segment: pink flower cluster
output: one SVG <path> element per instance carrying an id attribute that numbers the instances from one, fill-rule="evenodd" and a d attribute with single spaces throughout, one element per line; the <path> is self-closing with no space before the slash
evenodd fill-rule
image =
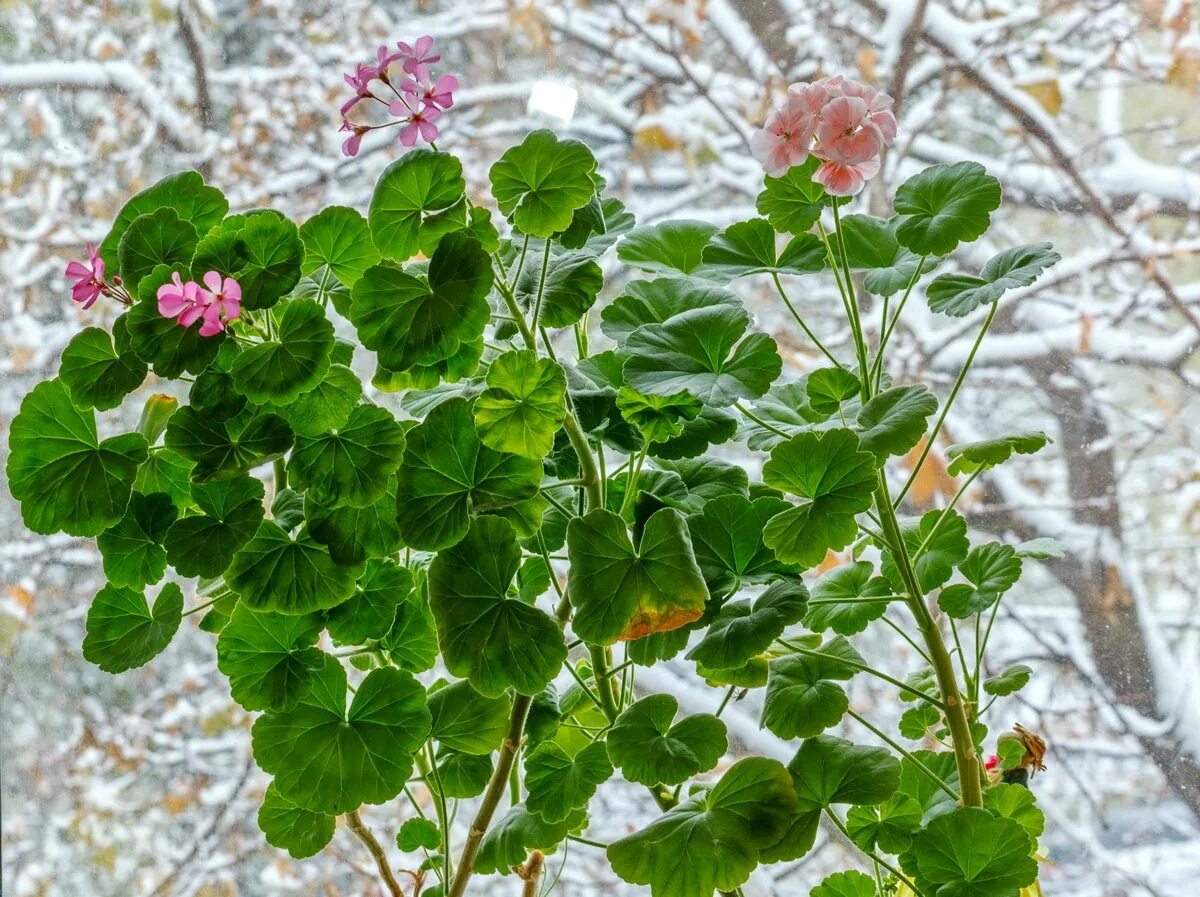
<path id="1" fill-rule="evenodd" d="M 376 64 L 372 65 L 358 64 L 353 72 L 345 73 L 344 78 L 355 94 L 341 106 L 342 124 L 340 130 L 351 133 L 343 143 L 342 150 L 345 155 L 354 156 L 358 153 L 363 136 L 370 131 L 400 125 L 399 143 L 412 148 L 419 139 L 432 144 L 437 138 L 439 131 L 436 123 L 444 111 L 453 106 L 453 92 L 459 85 L 454 75 L 443 75 L 434 82 L 429 66 L 441 60 L 441 55 L 433 53 L 433 37 L 425 35 L 412 44 L 400 42 L 394 52 L 386 46 L 378 48 Z M 352 120 L 351 114 L 366 99 L 384 106 L 392 119 L 381 123 L 368 123 Z"/>
<path id="2" fill-rule="evenodd" d="M 832 195 L 847 196 L 858 194 L 868 179 L 878 173 L 882 149 L 894 142 L 898 123 L 891 109 L 892 98 L 856 81 L 835 76 L 810 83 L 804 82 L 791 85 L 785 102 L 751 138 L 752 151 L 770 176 L 781 177 L 790 168 L 806 161 L 810 154 L 822 162 L 812 177 Z"/>
<path id="3" fill-rule="evenodd" d="M 172 282 L 159 287 L 157 291 L 158 307 L 161 314 L 169 318 L 177 318 L 180 326 L 189 327 L 197 321 L 203 321 L 198 333 L 205 337 L 213 336 L 225 330 L 228 323 L 239 317 L 240 312 L 241 290 L 240 284 L 232 278 L 222 276 L 216 271 L 209 271 L 203 277 L 204 287 L 194 281 L 183 282 L 177 272 L 172 273 Z"/>

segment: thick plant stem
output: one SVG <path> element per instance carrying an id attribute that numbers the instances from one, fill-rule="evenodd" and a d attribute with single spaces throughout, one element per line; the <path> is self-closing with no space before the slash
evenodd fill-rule
<path id="1" fill-rule="evenodd" d="M 406 897 L 390 866 L 383 848 L 372 832 L 362 821 L 356 809 L 345 815 L 346 822 L 348 827 L 368 849 L 375 861 L 380 875 L 392 897 Z"/>
<path id="2" fill-rule="evenodd" d="M 908 595 L 907 603 L 915 618 L 929 655 L 943 700 L 943 711 L 952 740 L 960 784 L 961 804 L 965 806 L 981 806 L 982 790 L 978 762 L 965 705 L 958 684 L 953 661 L 941 632 L 924 602 L 924 596 L 903 539 L 884 475 L 880 472 L 877 479 L 876 500 L 882 526 Z"/>
<path id="3" fill-rule="evenodd" d="M 589 645 L 589 652 L 592 663 L 594 680 L 596 684 L 602 712 L 611 723 L 617 716 L 619 711 L 615 701 L 614 688 L 615 682 L 609 671 L 606 649 L 599 645 Z"/>

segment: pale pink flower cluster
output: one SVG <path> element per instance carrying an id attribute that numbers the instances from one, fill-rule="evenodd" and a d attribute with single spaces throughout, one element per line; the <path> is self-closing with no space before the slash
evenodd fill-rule
<path id="1" fill-rule="evenodd" d="M 385 46 L 378 48 L 376 62 L 372 65 L 358 64 L 353 72 L 345 73 L 344 78 L 355 94 L 341 106 L 342 124 L 340 130 L 350 134 L 343 143 L 342 150 L 346 156 L 355 156 L 359 151 L 362 139 L 369 131 L 396 126 L 400 127 L 399 143 L 410 148 L 420 140 L 433 144 L 440 133 L 436 124 L 443 112 L 453 106 L 453 92 L 459 85 L 454 75 L 443 75 L 434 82 L 429 66 L 441 60 L 441 55 L 433 53 L 433 37 L 425 35 L 412 44 L 400 42 L 394 51 Z M 379 124 L 353 120 L 350 116 L 365 99 L 384 106 L 392 119 Z"/>
<path id="2" fill-rule="evenodd" d="M 895 140 L 898 124 L 892 110 L 892 98 L 862 83 L 846 79 L 839 75 L 808 83 L 791 84 L 786 101 L 751 138 L 752 150 L 768 175 L 781 178 L 791 167 L 804 163 L 811 154 L 822 162 L 812 177 L 832 195 L 848 196 L 857 194 L 879 170 L 881 151 Z"/>
<path id="3" fill-rule="evenodd" d="M 183 282 L 178 272 L 172 272 L 172 282 L 160 286 L 157 291 L 158 309 L 163 316 L 177 319 L 180 326 L 189 328 L 197 321 L 202 321 L 199 334 L 205 337 L 213 336 L 225 330 L 228 323 L 240 317 L 241 285 L 233 278 L 223 277 L 216 271 L 209 271 L 203 277 L 204 287 L 192 280 Z"/>

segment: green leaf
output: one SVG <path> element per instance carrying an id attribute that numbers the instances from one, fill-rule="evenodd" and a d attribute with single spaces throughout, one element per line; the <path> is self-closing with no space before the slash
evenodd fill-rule
<path id="1" fill-rule="evenodd" d="M 132 222 L 138 217 L 165 207 L 173 209 L 181 220 L 190 222 L 199 234 L 203 234 L 219 223 L 228 211 L 228 202 L 217 188 L 205 184 L 202 176 L 196 171 L 185 171 L 168 176 L 130 198 L 118 213 L 110 231 L 100 246 L 99 253 L 104 259 L 109 270 L 115 271 L 118 266 L 118 248 L 122 238 Z"/>
<path id="2" fill-rule="evenodd" d="M 850 215 L 842 218 L 840 235 L 845 245 L 847 259 L 852 270 L 867 271 L 863 283 L 868 292 L 887 298 L 906 289 L 913 279 L 920 264 L 924 273 L 936 267 L 938 259 L 927 259 L 921 266 L 921 256 L 900 245 L 895 234 L 901 219 L 895 217 L 887 220 L 866 215 Z"/>
<path id="3" fill-rule="evenodd" d="M 403 852 L 414 852 L 418 850 L 435 851 L 441 849 L 442 841 L 441 832 L 433 821 L 421 817 L 417 817 L 406 820 L 399 829 L 396 840 L 397 847 Z"/>
<path id="4" fill-rule="evenodd" d="M 947 255 L 961 242 L 972 242 L 986 231 L 990 223 L 990 213 L 999 207 L 1001 200 L 1001 187 L 999 181 L 986 173 L 982 165 L 975 162 L 933 165 L 905 181 L 897 190 L 893 206 L 900 219 L 896 229 L 896 237 L 901 245 L 920 255 Z"/>
<path id="5" fill-rule="evenodd" d="M 912 740 L 922 740 L 933 730 L 939 728 L 942 721 L 941 715 L 937 709 L 931 705 L 924 703 L 920 703 L 904 711 L 900 718 L 897 727 L 901 735 Z"/>
<path id="6" fill-rule="evenodd" d="M 174 583 L 168 583 L 162 588 L 151 608 L 141 590 L 106 585 L 96 596 L 88 612 L 83 650 L 84 658 L 106 672 L 115 674 L 142 666 L 163 651 L 170 642 L 178 628 L 182 618 L 183 596 L 180 587 Z"/>
<path id="7" fill-rule="evenodd" d="M 231 374 L 239 390 L 253 402 L 287 405 L 315 387 L 322 381 L 329 367 L 329 358 L 333 345 L 333 327 L 320 306 L 314 300 L 291 300 L 284 308 L 277 321 L 275 338 L 248 347 L 238 354 L 231 367 Z"/>
<path id="8" fill-rule="evenodd" d="M 138 469 L 134 485 L 134 490 L 148 495 L 159 491 L 168 495 L 177 508 L 187 508 L 191 503 L 190 474 L 193 466 L 171 450 L 158 447 Z"/>
<path id="9" fill-rule="evenodd" d="M 836 682 L 850 680 L 863 662 L 862 658 L 844 637 L 837 636 L 821 646 L 817 654 L 801 653 L 784 656 L 771 662 L 761 723 L 781 738 L 812 738 L 839 722 L 849 706 L 845 691 Z"/>
<path id="10" fill-rule="evenodd" d="M 233 378 L 226 368 L 226 359 L 222 357 L 218 363 L 211 365 L 196 377 L 188 393 L 188 404 L 198 412 L 224 422 L 240 414 L 248 404 L 246 398 L 235 386 Z"/>
<path id="11" fill-rule="evenodd" d="M 680 509 L 692 513 L 700 511 L 708 501 L 728 496 L 748 497 L 749 493 L 749 475 L 743 467 L 712 457 L 702 457 L 674 460 L 659 459 L 655 461 L 655 468 L 679 475 L 688 493 L 687 498 L 676 506 Z"/>
<path id="12" fill-rule="evenodd" d="M 174 319 L 163 316 L 158 310 L 156 292 L 158 287 L 170 281 L 171 269 L 161 264 L 141 280 L 137 294 L 137 300 L 123 318 L 126 322 L 132 350 L 141 360 L 150 365 L 159 378 L 175 379 L 185 372 L 199 374 L 213 361 L 226 338 L 224 332 L 211 337 L 201 337 L 197 326 L 184 328 Z"/>
<path id="13" fill-rule="evenodd" d="M 1007 667 L 999 674 L 984 681 L 983 686 L 985 693 L 994 696 L 1007 696 L 1013 694 L 1023 688 L 1029 681 L 1033 671 L 1027 664 L 1015 664 Z"/>
<path id="14" fill-rule="evenodd" d="M 1016 552 L 1019 557 L 1045 560 L 1053 558 L 1058 559 L 1065 557 L 1067 552 L 1067 546 L 1062 542 L 1056 539 L 1048 537 L 1041 537 L 1022 542 L 1016 546 Z"/>
<path id="15" fill-rule="evenodd" d="M 321 851 L 332 839 L 336 825 L 335 816 L 325 813 L 308 810 L 283 797 L 273 783 L 267 787 L 257 818 L 259 827 L 268 843 L 277 848 L 286 850 L 295 860 L 313 856 Z"/>
<path id="16" fill-rule="evenodd" d="M 840 635 L 849 636 L 864 631 L 869 623 L 882 617 L 890 604 L 887 600 L 873 601 L 869 598 L 893 595 L 893 590 L 885 578 L 873 576 L 873 566 L 869 563 L 860 561 L 836 568 L 821 577 L 813 587 L 809 607 L 804 619 L 805 626 L 816 632 L 831 630 Z"/>
<path id="17" fill-rule="evenodd" d="M 379 261 L 379 255 L 372 242 L 367 221 L 355 210 L 342 206 L 330 206 L 305 222 L 299 229 L 299 236 L 304 246 L 304 256 L 301 269 L 302 275 L 310 275 L 324 267 L 343 284 L 351 287 L 364 272 Z"/>
<path id="18" fill-rule="evenodd" d="M 963 619 L 982 612 L 993 605 L 1020 577 L 1022 564 L 1013 547 L 1002 543 L 994 542 L 972 548 L 959 566 L 959 571 L 971 585 L 952 585 L 942 590 L 938 598 L 938 606 L 952 617 Z"/>
<path id="19" fill-rule="evenodd" d="M 239 602 L 217 639 L 217 663 L 219 671 L 228 678 L 233 698 L 247 711 L 292 709 L 309 689 L 323 667 L 325 655 L 315 647 L 322 628 L 320 615 L 289 615 L 267 612 L 258 612 Z"/>
<path id="20" fill-rule="evenodd" d="M 118 350 L 107 332 L 101 328 L 89 327 L 74 336 L 63 351 L 60 365 L 59 378 L 70 392 L 72 402 L 80 409 L 95 408 L 103 411 L 119 406 L 126 395 L 138 388 L 145 379 L 147 367 L 130 349 Z M 120 334 L 128 327 L 123 315 L 114 325 L 114 333 L 121 342 Z"/>
<path id="21" fill-rule="evenodd" d="M 442 787 L 446 797 L 458 799 L 477 797 L 485 791 L 493 772 L 493 763 L 490 756 L 476 756 L 448 750 L 443 748 L 437 752 L 436 760 Z"/>
<path id="22" fill-rule="evenodd" d="M 719 305 L 741 307 L 740 301 L 735 294 L 722 287 L 687 277 L 660 277 L 650 280 L 634 280 L 626 283 L 623 292 L 601 311 L 601 331 L 622 346 L 629 335 L 644 324 L 661 323 L 682 312 L 697 308 Z"/>
<path id="23" fill-rule="evenodd" d="M 263 521 L 254 538 L 236 554 L 225 575 L 227 583 L 251 609 L 273 611 L 285 614 L 305 614 L 335 606 L 350 598 L 353 593 L 360 570 L 335 564 L 324 547 L 302 530 L 294 538 L 272 521 Z"/>
<path id="24" fill-rule="evenodd" d="M 468 681 L 458 681 L 430 692 L 428 702 L 433 721 L 430 737 L 437 740 L 441 746 L 459 753 L 474 755 L 488 755 L 500 748 L 509 728 L 509 718 L 512 708 L 512 698 L 505 692 L 490 697 L 479 694 Z"/>
<path id="25" fill-rule="evenodd" d="M 1014 454 L 1030 455 L 1040 450 L 1052 441 L 1043 431 L 1016 434 L 977 442 L 955 444 L 948 447 L 945 453 L 946 458 L 949 462 L 948 472 L 952 475 L 988 470 L 1005 462 Z"/>
<path id="26" fill-rule="evenodd" d="M 306 514 L 309 532 L 316 541 L 327 546 L 334 561 L 343 566 L 355 566 L 370 558 L 385 558 L 395 553 L 402 545 L 396 513 L 396 492 L 393 478 L 384 494 L 372 504 L 361 508 L 350 505 L 328 508 L 310 498 L 306 503 Z"/>
<path id="27" fill-rule="evenodd" d="M 922 384 L 886 389 L 872 398 L 859 410 L 856 422 L 862 449 L 871 452 L 881 462 L 891 455 L 903 455 L 916 446 L 925 432 L 927 419 L 937 408 L 937 398 Z"/>
<path id="28" fill-rule="evenodd" d="M 404 429 L 385 408 L 375 405 L 363 404 L 356 407 L 343 427 L 315 437 L 298 437 L 288 463 L 288 472 L 297 485 L 304 488 L 310 498 L 326 509 L 343 506 L 366 507 L 378 501 L 386 493 L 391 476 L 403 461 L 406 443 Z"/>
<path id="29" fill-rule="evenodd" d="M 619 259 L 630 267 L 656 274 L 676 275 L 681 273 L 703 276 L 703 250 L 718 230 L 717 226 L 701 221 L 681 219 L 633 228 L 619 243 L 617 253 Z"/>
<path id="30" fill-rule="evenodd" d="M 803 582 L 796 580 L 776 580 L 752 602 L 745 599 L 729 602 L 723 605 L 709 626 L 705 635 L 688 653 L 687 657 L 707 668 L 721 670 L 734 668 L 765 652 L 776 638 L 782 634 L 786 627 L 800 621 L 804 616 L 808 594 Z"/>
<path id="31" fill-rule="evenodd" d="M 430 261 L 427 279 L 386 263 L 369 268 L 353 287 L 350 317 L 364 346 L 377 352 L 381 365 L 389 370 L 402 371 L 448 359 L 460 350 L 460 344 L 479 339 L 490 315 L 487 299 L 493 280 L 491 260 L 477 240 L 465 233 L 454 233 L 443 238 Z"/>
<path id="32" fill-rule="evenodd" d="M 433 668 L 439 653 L 436 627 L 423 586 L 414 589 L 406 599 L 397 606 L 394 619 L 391 628 L 380 644 L 391 661 L 401 669 L 417 674 Z"/>
<path id="33" fill-rule="evenodd" d="M 589 204 L 595 192 L 593 177 L 596 161 L 590 150 L 581 142 L 574 140 L 561 140 L 550 130 L 537 130 L 527 135 L 522 143 L 507 150 L 490 169 L 489 177 L 498 208 L 521 232 L 536 237 L 548 238 L 571 225 L 575 210 Z"/>
<path id="34" fill-rule="evenodd" d="M 701 617 L 709 594 L 693 553 L 683 516 L 673 509 L 661 509 L 647 520 L 638 545 L 632 542 L 624 521 L 614 512 L 598 508 L 571 520 L 566 534 L 571 564 L 567 585 L 575 607 L 573 628 L 577 636 L 592 644 L 607 644 L 672 630 Z"/>
<path id="35" fill-rule="evenodd" d="M 754 756 L 736 762 L 709 791 L 702 792 L 673 808 L 645 828 L 610 844 L 607 854 L 614 871 L 623 881 L 650 886 L 651 897 L 698 897 L 712 894 L 716 890 L 731 891 L 748 881 L 765 847 L 783 835 L 795 806 L 795 797 L 787 771 L 779 761 Z"/>
<path id="36" fill-rule="evenodd" d="M 255 535 L 264 515 L 263 505 L 264 487 L 262 482 L 245 474 L 231 479 L 192 486 L 192 498 L 203 513 L 179 518 L 169 527 L 163 542 L 167 559 L 180 575 L 216 577 L 225 571 L 235 554 Z"/>
<path id="37" fill-rule="evenodd" d="M 764 528 L 770 519 L 788 508 L 789 504 L 781 499 L 765 497 L 754 500 L 736 494 L 717 497 L 705 502 L 702 511 L 688 516 L 688 526 L 696 559 L 710 591 L 714 595 L 732 594 L 740 585 L 768 582 L 782 574 L 796 573 L 795 568 L 778 561 L 773 550 L 764 544 Z"/>
<path id="38" fill-rule="evenodd" d="M 698 399 L 685 391 L 663 396 L 642 394 L 628 387 L 623 387 L 618 391 L 617 404 L 624 419 L 636 427 L 647 441 L 662 442 L 679 435 L 683 432 L 685 422 L 698 416 L 703 407 Z"/>
<path id="39" fill-rule="evenodd" d="M 159 581 L 165 573 L 168 556 L 162 546 L 169 527 L 175 522 L 178 512 L 169 495 L 158 493 L 147 495 L 133 492 L 124 516 L 118 523 L 106 530 L 97 537 L 97 546 L 102 554 L 105 575 L 113 586 L 137 588 Z"/>
<path id="40" fill-rule="evenodd" d="M 603 272 L 593 255 L 585 250 L 567 252 L 552 251 L 543 290 L 539 323 L 552 328 L 565 327 L 577 323 L 593 305 L 604 284 Z M 541 277 L 541 251 L 535 256 L 531 245 L 528 257 L 515 286 L 516 297 L 528 310 L 535 304 Z"/>
<path id="41" fill-rule="evenodd" d="M 550 823 L 560 822 L 569 818 L 575 810 L 585 809 L 599 785 L 611 778 L 613 771 L 604 739 L 589 743 L 573 756 L 554 741 L 542 743 L 525 757 L 525 766 L 527 794 L 526 807 Z"/>
<path id="42" fill-rule="evenodd" d="M 562 366 L 550 359 L 539 359 L 533 350 L 514 350 L 500 355 L 490 365 L 487 376 L 487 388 L 475 400 L 474 413 L 479 439 L 489 448 L 537 460 L 544 458 L 553 447 L 554 435 L 561 426 L 566 414 L 565 398 L 566 382 Z"/>
<path id="43" fill-rule="evenodd" d="M 515 505 L 536 496 L 542 473 L 540 462 L 510 454 L 497 452 L 482 445 L 476 432 L 470 404 L 464 398 L 453 398 L 435 407 L 421 424 L 408 431 L 406 455 L 398 473 L 397 501 L 401 532 L 406 544 L 422 550 L 434 550 L 447 547 L 459 541 L 468 530 L 470 511 L 486 511 Z"/>
<path id="44" fill-rule="evenodd" d="M 628 781 L 653 786 L 659 784 L 676 785 L 715 767 L 728 747 L 725 725 L 712 714 L 693 714 L 675 722 L 678 706 L 677 699 L 668 694 L 654 694 L 634 702 L 619 715 L 608 734 L 608 756 Z"/>
<path id="45" fill-rule="evenodd" d="M 1031 285 L 1045 269 L 1061 260 L 1061 256 L 1053 251 L 1050 243 L 1042 242 L 1021 245 L 1004 251 L 992 257 L 985 265 L 978 277 L 958 274 L 943 274 L 934 279 L 925 290 L 931 311 L 963 318 L 984 304 L 997 302 L 1008 290 Z"/>
<path id="46" fill-rule="evenodd" d="M 23 400 L 18 414 L 12 419 L 6 472 L 12 496 L 21 502 L 22 520 L 35 533 L 50 534 L 61 530 L 76 536 L 95 536 L 123 519 L 138 466 L 147 459 L 146 439 L 137 434 L 126 434 L 99 441 L 93 413 L 75 408 L 62 381 L 55 379 L 39 383 Z"/>
<path id="47" fill-rule="evenodd" d="M 201 240 L 191 261 L 192 273 L 197 279 L 209 270 L 216 270 L 226 276 L 235 277 L 242 289 L 242 308 L 253 310 L 268 308 L 290 293 L 300 280 L 303 248 L 296 225 L 279 213 L 271 210 L 262 210 L 229 219 Z"/>
<path id="48" fill-rule="evenodd" d="M 312 437 L 345 425 L 352 411 L 359 403 L 362 392 L 361 382 L 349 367 L 336 363 L 330 365 L 323 379 L 312 389 L 304 393 L 291 403 L 274 409 L 276 413 L 286 421 L 298 435 Z"/>
<path id="49" fill-rule="evenodd" d="M 461 162 L 453 155 L 422 148 L 408 151 L 386 168 L 376 184 L 368 215 L 369 226 L 375 246 L 383 257 L 402 263 L 412 257 L 435 236 L 445 231 L 445 219 L 464 198 L 465 188 Z"/>
<path id="50" fill-rule="evenodd" d="M 346 813 L 364 803 L 382 803 L 399 795 L 412 771 L 412 756 L 429 735 L 430 719 L 423 688 L 410 674 L 388 668 L 372 670 L 362 681 L 347 709 L 345 671 L 334 658 L 326 658 L 323 670 L 316 677 L 310 690 L 293 709 L 268 711 L 255 722 L 252 732 L 253 753 L 262 770 L 275 776 L 275 784 L 282 796 L 307 809 L 333 814 Z"/>
<path id="51" fill-rule="evenodd" d="M 282 456 L 292 446 L 294 436 L 284 419 L 271 413 L 244 414 L 225 422 L 215 420 L 186 405 L 172 415 L 165 432 L 165 445 L 195 464 L 192 476 L 195 483 L 236 477 L 266 461 Z"/>
<path id="52" fill-rule="evenodd" d="M 336 643 L 346 645 L 362 645 L 373 639 L 383 639 L 392 628 L 399 606 L 410 600 L 413 588 L 412 572 L 390 560 L 373 559 L 369 562 L 353 596 L 325 613 L 325 622 L 331 637 Z"/>
<path id="53" fill-rule="evenodd" d="M 999 816 L 1015 821 L 1023 827 L 1030 838 L 1035 840 L 1042 835 L 1045 827 L 1045 816 L 1037 806 L 1034 794 L 1027 788 L 1020 785 L 1000 782 L 984 790 L 984 806 Z"/>
<path id="54" fill-rule="evenodd" d="M 915 523 L 910 521 L 902 525 L 903 536 L 921 588 L 927 593 L 943 585 L 952 575 L 953 568 L 963 561 L 969 549 L 966 521 L 956 512 L 952 510 L 944 514 L 939 510 L 930 510 Z M 905 593 L 905 587 L 890 551 L 885 549 L 882 553 L 881 572 L 897 593 Z"/>
<path id="55" fill-rule="evenodd" d="M 1028 835 L 1019 823 L 977 807 L 959 807 L 934 819 L 913 837 L 910 849 L 900 856 L 901 865 L 923 892 L 945 897 L 1010 897 L 1037 879 L 1037 861 L 1032 857 L 1033 846 Z"/>
<path id="56" fill-rule="evenodd" d="M 756 332 L 746 335 L 751 316 L 742 309 L 725 304 L 689 310 L 673 316 L 664 323 L 643 325 L 630 335 L 624 347 L 633 355 L 624 366 L 624 376 L 627 384 L 641 393 L 669 396 L 684 389 L 708 405 L 728 406 L 740 399 L 760 397 L 780 373 L 782 364 L 774 341 L 765 334 Z"/>
<path id="57" fill-rule="evenodd" d="M 794 435 L 846 426 L 842 422 L 843 416 L 848 422 L 856 417 L 860 403 L 857 396 L 853 396 L 841 404 L 841 414 L 827 415 L 813 409 L 807 389 L 808 375 L 789 383 L 775 383 L 767 393 L 753 403 L 753 415 L 764 423 L 743 419 L 742 427 L 747 445 L 754 451 L 770 450 Z"/>
<path id="58" fill-rule="evenodd" d="M 163 207 L 151 213 L 140 215 L 131 222 L 120 240 L 119 253 L 121 279 L 130 291 L 136 290 L 140 280 L 160 265 L 179 270 L 186 271 L 197 245 L 198 237 L 196 229 L 190 222 L 181 219 L 174 209 Z"/>
<path id="59" fill-rule="evenodd" d="M 907 849 L 911 841 L 911 835 L 920 827 L 923 813 L 921 805 L 914 799 L 898 792 L 887 801 L 877 806 L 852 806 L 846 815 L 846 826 L 852 840 L 864 850 L 874 851 L 877 847 L 885 853 L 897 854 Z"/>
<path id="60" fill-rule="evenodd" d="M 774 549 L 780 561 L 811 566 L 819 564 L 829 550 L 840 550 L 853 541 L 858 532 L 855 516 L 871 507 L 876 480 L 875 458 L 861 448 L 858 437 L 850 430 L 834 429 L 819 433 L 811 432 L 802 433 L 775 447 L 763 469 L 763 480 L 768 485 L 805 499 L 803 503 L 775 516 L 767 523 L 764 533 L 764 544 Z"/>
<path id="61" fill-rule="evenodd" d="M 811 156 L 803 164 L 791 167 L 782 177 L 765 176 L 764 189 L 757 197 L 756 208 L 759 214 L 766 216 L 774 229 L 782 233 L 802 234 L 808 232 L 819 219 L 823 208 L 831 203 L 831 199 L 820 184 L 813 181 L 812 177 L 820 163 L 816 156 Z"/>
<path id="62" fill-rule="evenodd" d="M 552 854 L 569 833 L 580 831 L 587 826 L 587 817 L 582 811 L 577 811 L 564 820 L 554 823 L 548 822 L 522 804 L 512 808 L 495 822 L 481 840 L 476 862 L 476 871 L 481 874 L 508 874 L 527 859 L 529 852 L 536 849 L 545 854 Z"/>
<path id="63" fill-rule="evenodd" d="M 710 446 L 723 444 L 735 435 L 737 428 L 737 420 L 729 413 L 718 409 L 705 407 L 695 419 L 684 422 L 682 432 L 677 436 L 664 441 L 651 443 L 648 454 L 654 458 L 665 461 L 689 459 L 695 459 L 703 454 Z"/>
<path id="64" fill-rule="evenodd" d="M 521 551 L 510 523 L 495 517 L 482 516 L 473 521 L 466 536 L 456 546 L 439 552 L 429 569 L 429 596 L 446 667 L 453 675 L 465 677 L 485 696 L 496 697 L 509 687 L 524 695 L 536 695 L 555 677 L 567 655 L 561 628 L 543 611 L 507 594 L 520 563 Z"/>
<path id="65" fill-rule="evenodd" d="M 819 271 L 825 267 L 826 251 L 824 243 L 815 235 L 804 233 L 794 237 L 781 252 L 776 249 L 777 233 L 767 220 L 760 218 L 734 224 L 712 237 L 702 252 L 703 266 L 698 273 L 705 277 L 725 281 L 752 274 L 800 274 Z"/>
<path id="66" fill-rule="evenodd" d="M 857 870 L 849 870 L 831 874 L 822 880 L 810 893 L 810 897 L 874 897 L 876 890 L 875 880 L 871 876 Z"/>
<path id="67" fill-rule="evenodd" d="M 859 379 L 855 374 L 842 368 L 821 368 L 810 373 L 806 380 L 806 389 L 809 401 L 809 406 L 816 415 L 831 416 L 837 414 L 845 402 L 859 393 L 861 386 Z"/>

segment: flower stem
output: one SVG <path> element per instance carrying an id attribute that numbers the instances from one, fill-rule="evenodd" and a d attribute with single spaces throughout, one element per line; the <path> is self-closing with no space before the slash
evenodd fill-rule
<path id="1" fill-rule="evenodd" d="M 366 847 L 374 859 L 379 873 L 392 897 L 405 897 L 404 893 L 391 868 L 386 855 L 381 845 L 369 828 L 362 821 L 356 809 L 345 815 L 347 826 L 359 839 Z"/>

